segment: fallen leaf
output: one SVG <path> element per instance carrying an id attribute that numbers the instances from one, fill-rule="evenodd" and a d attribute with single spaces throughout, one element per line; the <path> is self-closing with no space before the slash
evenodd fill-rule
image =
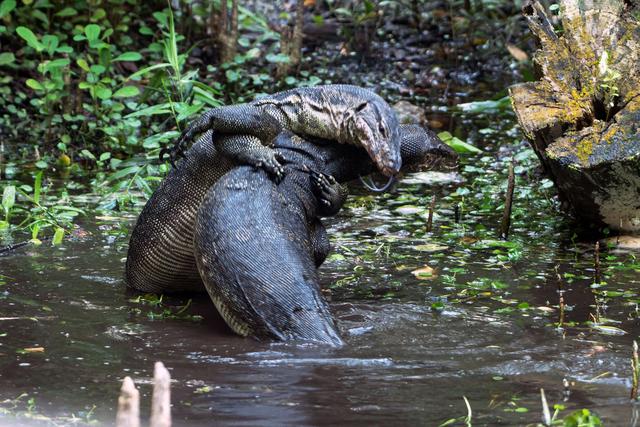
<path id="1" fill-rule="evenodd" d="M 24 351 L 27 353 L 42 353 L 45 351 L 44 347 L 33 347 L 31 348 L 24 348 Z"/>
<path id="2" fill-rule="evenodd" d="M 432 243 L 428 243 L 430 244 L 417 245 L 412 248 L 417 251 L 430 252 L 435 252 L 447 249 L 449 248 L 446 246 L 436 244 Z"/>
<path id="3" fill-rule="evenodd" d="M 431 267 L 427 266 L 424 266 L 424 267 L 413 270 L 412 273 L 417 279 L 422 280 L 429 280 L 433 279 L 437 277 L 436 271 Z"/>

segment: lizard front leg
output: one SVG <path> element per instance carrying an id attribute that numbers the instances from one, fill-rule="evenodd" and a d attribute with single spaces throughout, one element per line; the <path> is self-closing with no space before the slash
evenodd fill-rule
<path id="1" fill-rule="evenodd" d="M 278 184 L 284 176 L 284 168 L 282 164 L 285 160 L 283 156 L 272 148 L 264 146 L 259 139 L 254 136 L 248 135 L 224 135 L 219 141 L 217 147 L 219 151 L 226 157 L 238 164 L 244 164 L 265 170 Z"/>
<path id="2" fill-rule="evenodd" d="M 273 140 L 282 129 L 282 125 L 262 107 L 250 104 L 235 105 L 222 107 L 209 110 L 197 119 L 191 122 L 183 131 L 181 135 L 172 147 L 163 149 L 160 154 L 161 160 L 167 153 L 173 166 L 180 157 L 185 157 L 185 151 L 193 140 L 200 134 L 210 130 L 215 134 L 245 134 L 257 137 L 263 145 L 271 145 Z M 235 154 L 231 153 L 230 158 Z"/>

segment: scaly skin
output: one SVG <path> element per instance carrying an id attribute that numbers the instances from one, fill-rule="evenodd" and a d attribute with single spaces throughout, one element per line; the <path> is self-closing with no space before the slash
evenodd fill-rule
<path id="1" fill-rule="evenodd" d="M 277 135 L 284 129 L 305 137 L 318 138 L 358 146 L 364 148 L 380 172 L 388 176 L 396 175 L 401 168 L 400 141 L 398 130 L 398 121 L 395 113 L 383 99 L 373 92 L 356 86 L 346 85 L 327 85 L 294 89 L 278 93 L 244 104 L 221 107 L 210 110 L 188 125 L 172 149 L 164 149 L 161 156 L 168 152 L 173 165 L 179 157 L 184 157 L 184 151 L 196 136 L 209 130 L 219 133 L 251 135 L 257 137 L 265 146 L 270 146 Z M 233 160 L 241 160 L 236 156 L 243 151 L 245 160 L 253 157 L 251 147 L 235 146 L 228 151 L 219 150 Z"/>
<path id="2" fill-rule="evenodd" d="M 212 300 L 231 328 L 240 335 L 282 340 L 297 340 L 314 341 L 336 346 L 343 344 L 328 307 L 320 292 L 316 269 L 326 258 L 329 248 L 326 232 L 317 217 L 323 212 L 337 212 L 344 198 L 340 193 L 338 184 L 372 171 L 374 167 L 363 151 L 355 147 L 330 145 L 318 146 L 307 142 L 294 135 L 282 133 L 275 142 L 276 150 L 287 159 L 284 178 L 279 184 L 273 183 L 265 173 L 246 167 L 235 168 L 219 180 L 208 192 L 199 208 L 195 226 L 194 247 L 197 267 Z M 407 167 L 427 163 L 433 155 L 456 157 L 449 148 L 417 126 L 405 126 L 402 133 L 403 162 Z"/>
<path id="3" fill-rule="evenodd" d="M 316 269 L 326 258 L 330 247 L 327 235 L 317 216 L 337 213 L 346 195 L 338 184 L 372 171 L 374 167 L 362 150 L 352 146 L 318 145 L 284 133 L 276 142 L 277 152 L 287 159 L 287 173 L 281 183 L 276 184 L 262 172 L 251 168 L 239 167 L 226 174 L 217 186 L 216 180 L 234 166 L 216 151 L 208 135 L 203 136 L 191 150 L 183 167 L 170 173 L 144 209 L 133 232 L 127 262 L 127 282 L 130 287 L 143 291 L 164 292 L 202 289 L 202 277 L 215 304 L 232 329 L 243 335 L 281 339 L 306 339 L 337 345 L 341 342 L 327 306 L 318 291 Z M 432 163 L 430 159 L 447 159 L 452 153 L 435 136 L 417 127 L 402 126 L 402 151 L 406 168 L 419 164 Z M 233 237 L 242 236 L 249 249 L 248 253 Z M 195 217 L 198 206 L 200 214 L 193 243 Z M 203 200 L 209 188 L 207 198 L 213 194 L 223 199 Z M 219 144 L 239 143 L 222 139 Z M 215 232 L 230 237 L 217 239 Z M 223 249 L 214 249 L 213 244 L 227 246 Z M 217 263 L 215 256 L 228 257 Z M 246 136 L 230 136 L 226 138 L 251 138 Z M 200 272 L 196 271 L 196 258 Z"/>

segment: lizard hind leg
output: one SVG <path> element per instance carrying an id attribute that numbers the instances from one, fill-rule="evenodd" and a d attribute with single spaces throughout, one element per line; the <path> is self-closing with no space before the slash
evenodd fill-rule
<path id="1" fill-rule="evenodd" d="M 321 216 L 332 216 L 338 213 L 346 201 L 347 193 L 346 188 L 341 185 L 330 175 L 312 170 L 310 172 L 310 177 L 312 189 L 315 196 L 318 201 L 318 214 Z"/>

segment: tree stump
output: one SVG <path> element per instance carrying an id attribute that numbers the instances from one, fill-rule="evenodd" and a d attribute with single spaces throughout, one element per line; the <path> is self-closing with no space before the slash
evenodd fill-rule
<path id="1" fill-rule="evenodd" d="M 595 228 L 607 227 L 619 231 L 632 232 L 640 230 L 640 27 L 637 10 L 630 0 L 560 0 L 561 32 L 554 28 L 543 6 L 536 0 L 523 6 L 523 13 L 540 47 L 534 59 L 540 79 L 535 82 L 516 85 L 510 88 L 511 99 L 520 125 L 546 170 L 558 189 L 561 199 L 569 205 L 575 217 L 586 225 Z"/>
<path id="2" fill-rule="evenodd" d="M 124 379 L 121 389 L 120 395 L 118 399 L 118 407 L 116 419 L 116 427 L 140 427 L 139 412 L 139 392 L 136 388 L 131 378 L 127 376 Z"/>
<path id="3" fill-rule="evenodd" d="M 168 371 L 165 367 L 162 362 L 156 362 L 154 368 L 154 384 L 152 400 L 152 405 L 150 423 L 150 427 L 171 427 L 170 390 L 170 375 Z"/>

